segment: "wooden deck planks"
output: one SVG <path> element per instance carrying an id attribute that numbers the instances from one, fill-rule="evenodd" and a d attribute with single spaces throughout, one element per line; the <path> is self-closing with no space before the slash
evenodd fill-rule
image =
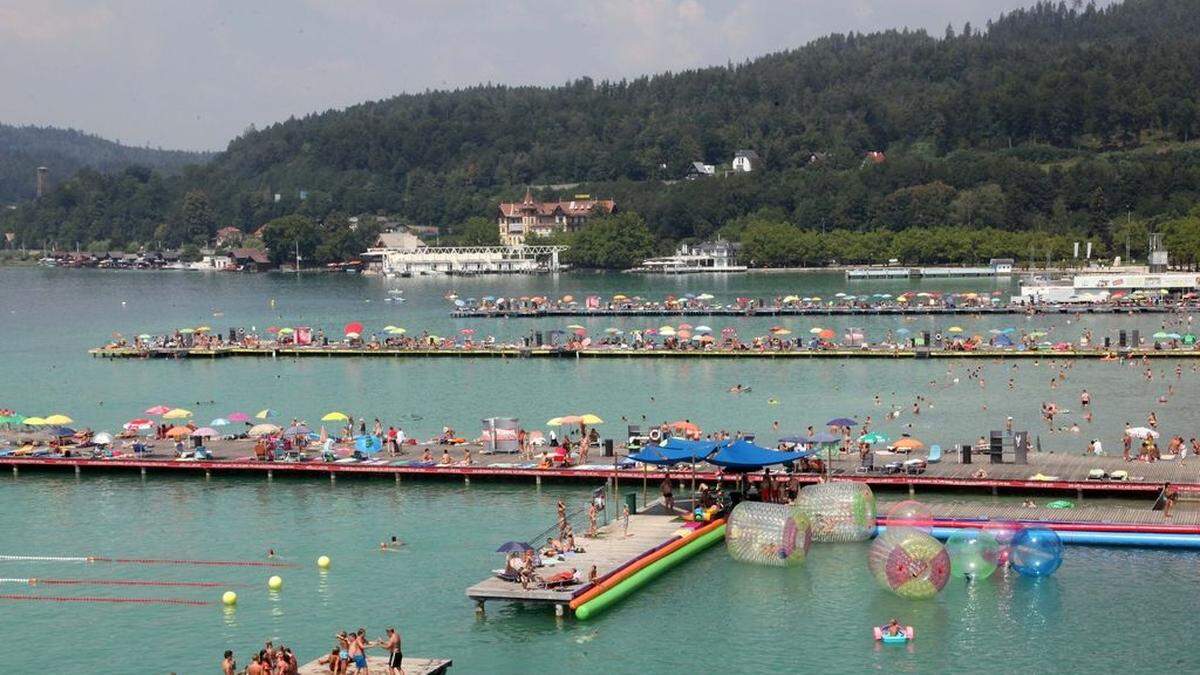
<path id="1" fill-rule="evenodd" d="M 628 536 L 624 536 L 619 520 L 599 529 L 600 537 L 592 539 L 577 536 L 576 542 L 585 548 L 585 552 L 568 556 L 567 559 L 539 569 L 538 574 L 544 577 L 574 566 L 585 579 L 593 563 L 601 576 L 671 538 L 685 524 L 678 517 L 658 515 L 631 515 L 629 525 Z M 568 602 L 580 586 L 562 590 L 523 589 L 519 583 L 505 581 L 492 576 L 467 589 L 466 595 L 475 601 L 502 600 L 564 604 Z M 545 542 L 529 542 L 539 547 Z"/>

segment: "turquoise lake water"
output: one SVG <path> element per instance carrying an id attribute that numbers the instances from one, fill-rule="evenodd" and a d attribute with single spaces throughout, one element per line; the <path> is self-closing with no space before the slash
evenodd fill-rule
<path id="1" fill-rule="evenodd" d="M 277 597 L 266 592 L 267 569 L 0 561 L 0 577 L 183 580 L 241 584 L 239 608 L 45 603 L 0 600 L 0 628 L 13 645 L 35 645 L 59 625 L 72 636 L 31 649 L 63 672 L 213 672 L 225 647 L 237 650 L 241 662 L 268 637 L 294 646 L 305 661 L 321 654 L 337 630 L 365 625 L 373 635 L 392 623 L 402 629 L 410 655 L 453 657 L 458 673 L 578 672 L 582 673 L 821 672 L 1047 672 L 1195 670 L 1200 663 L 1186 638 L 1199 595 L 1200 556 L 1188 553 L 1071 547 L 1062 568 L 1048 580 L 1001 576 L 974 586 L 953 583 L 933 602 L 909 603 L 876 588 L 865 567 L 866 545 L 816 547 L 799 570 L 762 569 L 732 563 L 720 548 L 707 552 L 591 622 L 557 621 L 548 610 L 495 604 L 477 620 L 463 591 L 499 561 L 491 551 L 503 540 L 528 537 L 552 523 L 555 498 L 583 501 L 585 486 L 361 480 L 215 479 L 85 475 L 25 473 L 0 477 L 0 554 L 260 560 L 268 547 L 301 567 L 281 571 L 286 587 Z M 1155 361 L 1148 381 L 1141 366 L 1078 361 L 1054 390 L 1048 384 L 1059 371 L 1047 362 L 980 362 L 986 387 L 967 377 L 968 363 L 854 361 L 265 359 L 110 361 L 86 356 L 113 333 L 159 332 L 203 323 L 217 328 L 305 324 L 333 330 L 350 320 L 446 333 L 465 327 L 504 337 L 561 327 L 562 320 L 451 320 L 443 295 L 711 292 L 721 298 L 895 290 L 1013 290 L 992 280 L 846 283 L 839 275 L 757 275 L 660 279 L 622 275 L 398 280 L 344 276 L 302 277 L 5 269 L 0 270 L 0 405 L 28 414 L 67 413 L 80 425 L 110 429 L 157 403 L 189 407 L 201 422 L 237 410 L 277 409 L 282 417 L 316 418 L 333 408 L 403 424 L 410 434 L 427 437 L 448 423 L 473 435 L 480 417 L 511 414 L 533 424 L 571 412 L 596 412 L 608 421 L 601 431 L 620 436 L 622 418 L 655 422 L 689 417 L 705 428 L 756 431 L 763 439 L 841 415 L 874 416 L 876 427 L 894 436 L 906 430 L 930 443 L 969 442 L 1011 415 L 1055 451 L 1075 452 L 1093 435 L 1115 451 L 1124 421 L 1141 424 L 1152 409 L 1166 434 L 1195 435 L 1197 376 L 1190 361 Z M 1014 318 L 854 318 L 872 336 L 894 328 L 945 330 L 951 320 L 970 331 L 1012 325 L 1074 340 L 1085 326 L 1102 336 L 1123 328 L 1160 329 L 1163 317 Z M 218 599 L 220 588 L 30 587 L 0 583 L 0 593 Z M 1043 400 L 1074 410 L 1085 386 L 1093 395 L 1096 420 L 1073 433 L 1046 431 L 1037 412 Z M 875 649 L 868 628 L 893 615 L 919 627 L 912 649 Z M 800 332 L 813 326 L 846 327 L 824 318 L 713 319 L 713 326 L 736 325 L 743 334 L 779 323 Z M 644 327 L 663 320 L 582 320 L 590 329 Z M 379 553 L 374 544 L 393 533 L 409 543 L 398 553 Z M 322 576 L 311 562 L 322 553 L 334 558 L 334 568 Z M 385 303 L 388 288 L 403 288 L 407 303 Z M 727 395 L 725 388 L 739 382 L 754 389 L 749 395 Z M 880 423 L 892 403 L 904 411 L 897 421 Z M 910 412 L 916 395 L 928 397 L 918 417 Z"/>

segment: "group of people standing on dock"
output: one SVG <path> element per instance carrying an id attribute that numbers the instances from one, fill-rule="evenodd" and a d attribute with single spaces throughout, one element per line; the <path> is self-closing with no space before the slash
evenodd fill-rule
<path id="1" fill-rule="evenodd" d="M 401 634 L 393 627 L 388 627 L 384 638 L 373 641 L 367 640 L 365 627 L 354 631 L 342 631 L 336 634 L 335 643 L 329 653 L 315 662 L 332 675 L 370 675 L 366 650 L 371 647 L 386 650 L 387 658 L 384 675 L 403 675 L 402 662 L 403 658 Z M 267 641 L 262 649 L 252 655 L 250 663 L 239 671 L 234 651 L 225 650 L 221 665 L 222 675 L 297 675 L 300 667 L 296 655 L 286 646 L 274 647 L 272 641 Z"/>

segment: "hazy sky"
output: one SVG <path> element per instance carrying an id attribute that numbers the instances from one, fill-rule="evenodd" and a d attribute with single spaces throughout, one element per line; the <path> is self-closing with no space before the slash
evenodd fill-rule
<path id="1" fill-rule="evenodd" d="M 195 149 L 220 149 L 250 123 L 262 125 L 296 115 L 429 88 L 448 88 L 488 81 L 515 84 L 557 84 L 579 76 L 614 78 L 724 63 L 800 45 L 829 32 L 868 31 L 894 27 L 925 28 L 939 36 L 949 22 L 960 30 L 966 20 L 978 26 L 1003 11 L 1033 2 L 1029 0 L 521 0 L 501 1 L 415 0 L 0 0 L 0 122 L 76 127 L 127 143 Z"/>

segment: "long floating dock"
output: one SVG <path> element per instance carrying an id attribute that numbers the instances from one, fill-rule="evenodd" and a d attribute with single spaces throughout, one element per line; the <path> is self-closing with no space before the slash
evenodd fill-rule
<path id="1" fill-rule="evenodd" d="M 514 309 L 510 310 L 461 308 L 451 311 L 451 317 L 466 319 L 500 318 L 609 317 L 665 317 L 688 316 L 756 317 L 809 316 L 857 316 L 996 315 L 1024 314 L 1030 311 L 1030 306 L 1006 305 L 998 307 L 949 307 L 945 306 L 925 307 L 849 307 L 845 306 L 803 307 L 699 307 L 677 308 L 654 307 L 640 308 L 552 308 L 537 310 Z M 1161 314 L 1185 311 L 1200 311 L 1200 305 L 1135 305 L 1125 306 L 1107 305 L 1095 306 L 1039 305 L 1035 308 L 1038 314 L 1074 315 L 1091 314 Z"/>
<path id="2" fill-rule="evenodd" d="M 513 358 L 533 358 L 684 359 L 959 359 L 1085 359 L 1112 360 L 1120 356 L 1127 358 L 1194 358 L 1200 355 L 1200 350 L 1187 349 L 1061 350 L 976 349 L 972 350 L 931 349 L 863 349 L 701 350 L 595 348 L 574 350 L 558 348 L 521 348 L 515 347 L 435 349 L 324 347 L 229 347 L 210 349 L 188 348 L 97 348 L 88 351 L 93 357 L 116 359 L 213 359 L 234 357 L 281 358 Z"/>
<path id="3" fill-rule="evenodd" d="M 831 469 L 833 478 L 863 482 L 876 489 L 899 491 L 1048 494 L 1078 498 L 1097 494 L 1157 497 L 1166 482 L 1177 486 L 1182 492 L 1200 494 L 1200 464 L 1181 465 L 1173 461 L 1125 463 L 1120 456 L 1086 457 L 1075 454 L 1031 453 L 1029 464 L 960 463 L 951 453 L 919 474 L 857 473 L 857 459 L 835 458 Z M 538 484 L 545 480 L 593 484 L 611 480 L 630 490 L 661 481 L 667 474 L 659 468 L 618 468 L 612 464 L 594 464 L 571 468 L 541 469 L 498 456 L 483 456 L 488 463 L 469 466 L 433 466 L 411 465 L 403 461 L 375 463 L 273 462 L 222 458 L 210 461 L 178 461 L 162 458 L 118 459 L 0 456 L 0 465 L 16 475 L 25 470 L 74 472 L 77 476 L 89 472 L 159 473 L 208 478 L 215 476 L 304 477 L 334 480 L 340 477 L 374 477 L 394 480 L 411 479 L 527 481 Z M 697 482 L 732 482 L 736 476 L 718 474 L 713 466 L 702 465 L 695 474 Z M 1128 480 L 1090 480 L 1087 473 L 1097 467 L 1109 473 L 1124 469 L 1129 475 Z M 787 477 L 802 485 L 821 481 L 821 474 L 799 473 Z M 879 454 L 876 459 L 876 466 L 905 457 Z M 692 473 L 677 470 L 670 473 L 676 480 L 690 479 Z"/>

